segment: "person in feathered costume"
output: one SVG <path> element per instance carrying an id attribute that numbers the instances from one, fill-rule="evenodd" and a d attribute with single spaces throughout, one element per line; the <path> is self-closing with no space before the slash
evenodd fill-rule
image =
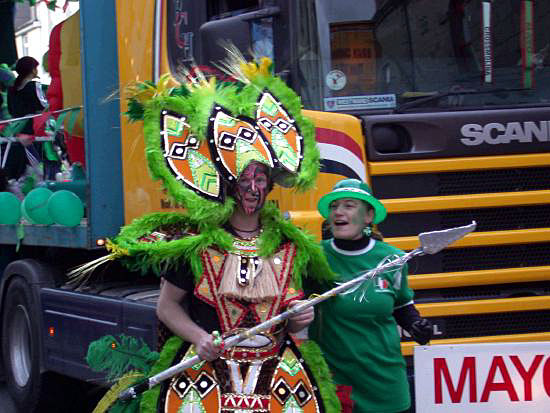
<path id="1" fill-rule="evenodd" d="M 304 191 L 314 186 L 319 169 L 319 153 L 315 145 L 313 125 L 302 115 L 300 98 L 271 72 L 271 62 L 264 58 L 260 64 L 245 61 L 237 50 L 229 48 L 229 57 L 220 67 L 236 81 L 220 82 L 213 77 L 208 79 L 197 70 L 186 74 L 181 85 L 171 88 L 169 75 L 162 77 L 157 85 L 146 83 L 133 85 L 128 114 L 132 120 L 144 120 L 147 161 L 153 178 L 161 180 L 168 194 L 175 203 L 184 207 L 185 213 L 156 213 L 137 219 L 108 244 L 111 255 L 80 269 L 89 271 L 107 259 L 121 259 L 130 269 L 155 272 L 163 278 L 156 314 L 174 335 L 161 338 L 160 357 L 146 374 L 157 373 L 182 360 L 198 354 L 202 362 L 146 392 L 129 406 L 118 401 L 110 411 L 175 412 L 338 412 L 340 408 L 328 370 L 318 347 L 308 340 L 297 346 L 289 334 L 306 327 L 313 319 L 313 309 L 296 314 L 283 324 L 249 338 L 230 349 L 223 348 L 224 340 L 283 312 L 302 298 L 302 277 L 330 282 L 332 274 L 320 248 L 314 239 L 283 218 L 275 204 L 265 201 L 269 191 L 276 184 Z M 102 345 L 90 346 L 88 361 L 106 360 L 97 356 Z M 125 375 L 123 387 L 134 380 Z"/>

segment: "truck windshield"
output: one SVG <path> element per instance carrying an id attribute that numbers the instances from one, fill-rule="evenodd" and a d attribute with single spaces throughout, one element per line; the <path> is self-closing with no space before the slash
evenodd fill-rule
<path id="1" fill-rule="evenodd" d="M 350 112 L 386 109 L 421 110 L 448 110 L 454 108 L 506 107 L 522 105 L 544 105 L 550 102 L 550 32 L 544 27 L 550 16 L 550 2 L 538 2 L 527 0 L 496 2 L 477 0 L 411 0 L 405 1 L 383 0 L 303 0 L 295 3 L 297 19 L 296 51 L 297 85 L 305 106 L 315 109 Z"/>

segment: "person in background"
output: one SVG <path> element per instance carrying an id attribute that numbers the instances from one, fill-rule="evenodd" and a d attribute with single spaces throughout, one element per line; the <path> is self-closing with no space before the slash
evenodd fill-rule
<path id="1" fill-rule="evenodd" d="M 38 70 L 39 62 L 31 56 L 26 56 L 19 59 L 14 67 L 18 75 L 14 83 L 8 90 L 8 109 L 12 117 L 21 117 L 30 114 L 41 113 L 47 106 L 47 101 L 43 93 L 41 83 L 34 80 L 38 75 Z M 32 122 L 27 122 L 24 129 L 20 132 L 31 134 L 33 133 L 32 126 Z"/>
<path id="2" fill-rule="evenodd" d="M 13 84 L 15 77 L 10 69 L 7 64 L 0 64 L 0 121 L 3 120 L 9 119 L 9 114 L 7 109 L 6 101 L 7 103 L 6 94 L 7 88 Z M 3 167 L 3 158 L 4 160 L 3 151 L 5 144 L 0 147 L 0 192 L 7 191 L 8 187 L 8 183 L 6 173 Z M 5 124 L 0 125 L 0 131 L 7 125 Z"/>
<path id="3" fill-rule="evenodd" d="M 17 118 L 32 114 L 40 113 L 47 108 L 47 101 L 44 97 L 40 83 L 34 80 L 38 74 L 38 69 L 39 62 L 30 56 L 26 56 L 19 59 L 14 67 L 18 75 L 14 83 L 8 90 L 8 111 L 13 118 Z M 5 167 L 6 174 L 8 179 L 17 179 L 25 172 L 27 164 L 40 161 L 40 144 L 31 142 L 34 134 L 32 119 L 29 119 L 18 132 L 19 142 L 12 144 L 7 159 Z"/>
<path id="4" fill-rule="evenodd" d="M 412 338 L 422 345 L 428 343 L 432 335 L 432 325 L 428 320 L 421 317 L 414 305 L 413 294 L 407 283 L 407 265 L 379 274 L 372 281 L 363 283 L 360 287 L 333 297 L 317 306 L 314 320 L 309 329 L 309 338 L 315 340 L 321 348 L 333 374 L 344 412 L 362 412 L 391 413 L 408 411 L 411 403 L 405 361 L 401 352 L 398 325 L 411 334 Z M 321 243 L 332 270 L 336 273 L 340 283 L 348 281 L 402 254 L 402 251 L 382 241 L 372 230 L 372 226 L 384 220 L 388 213 L 382 203 L 374 197 L 368 185 L 356 179 L 346 179 L 337 183 L 331 192 L 320 199 L 318 209 L 322 216 L 328 220 L 333 237 Z"/>
<path id="5" fill-rule="evenodd" d="M 13 73 L 7 64 L 3 63 L 4 64 L 0 64 L 0 120 L 9 119 L 9 114 L 7 110 L 7 98 L 6 93 L 8 88 L 14 83 L 15 77 Z"/>
<path id="6" fill-rule="evenodd" d="M 10 117 L 5 109 L 5 107 L 4 103 L 5 101 L 5 96 L 4 98 L 6 88 L 5 87 L 2 81 L 0 79 L 0 120 L 8 119 Z"/>

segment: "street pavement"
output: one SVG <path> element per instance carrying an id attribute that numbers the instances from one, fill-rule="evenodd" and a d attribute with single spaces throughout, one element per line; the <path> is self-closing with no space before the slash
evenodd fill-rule
<path id="1" fill-rule="evenodd" d="M 12 400 L 7 391 L 6 386 L 4 382 L 0 382 L 0 412 L 5 413 L 17 413 L 16 407 L 15 406 Z"/>
<path id="2" fill-rule="evenodd" d="M 60 397 L 66 401 L 60 402 L 57 399 L 54 403 L 48 398 L 41 411 L 39 408 L 38 411 L 45 412 L 68 413 L 87 413 L 92 411 L 102 395 L 103 394 L 91 393 L 87 392 L 81 388 L 75 386 L 69 387 L 62 393 L 56 393 L 52 396 L 52 400 Z M 29 412 L 19 412 L 8 392 L 5 382 L 0 381 L 0 413 L 31 413 Z"/>

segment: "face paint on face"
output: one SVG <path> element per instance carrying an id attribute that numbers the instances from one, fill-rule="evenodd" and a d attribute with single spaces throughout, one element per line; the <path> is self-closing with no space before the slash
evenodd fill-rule
<path id="1" fill-rule="evenodd" d="M 255 163 L 251 163 L 242 172 L 237 182 L 236 189 L 236 200 L 242 208 L 245 213 L 249 215 L 259 210 L 263 207 L 268 192 L 269 180 L 267 173 L 267 168 L 263 164 Z"/>
<path id="2" fill-rule="evenodd" d="M 334 238 L 339 239 L 353 240 L 360 239 L 363 235 L 363 229 L 372 222 L 374 214 L 373 209 L 368 209 L 365 203 L 360 200 L 349 198 L 344 198 L 333 201 L 329 207 L 330 212 L 328 217 L 330 225 Z"/>

